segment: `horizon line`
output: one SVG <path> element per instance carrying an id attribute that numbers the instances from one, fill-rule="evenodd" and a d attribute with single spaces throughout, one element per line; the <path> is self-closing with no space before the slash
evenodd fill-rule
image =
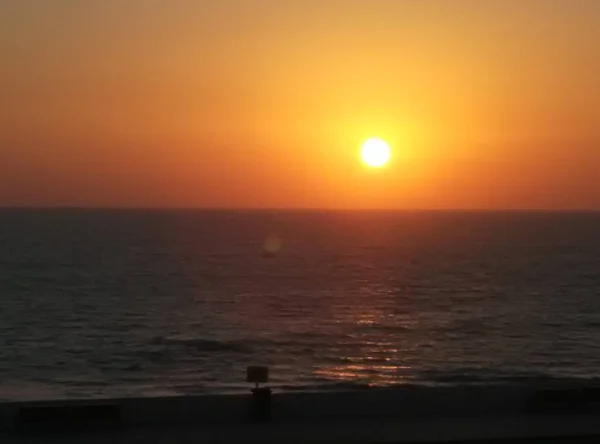
<path id="1" fill-rule="evenodd" d="M 600 213 L 600 208 L 339 208 L 317 207 L 234 207 L 200 206 L 196 207 L 140 206 L 64 206 L 42 205 L 38 206 L 0 205 L 0 211 L 14 210 L 31 211 L 115 211 L 211 211 L 250 211 L 254 212 L 269 211 L 296 212 L 408 212 L 456 212 L 485 213 L 499 212 L 506 213 L 510 212 L 533 213 Z"/>

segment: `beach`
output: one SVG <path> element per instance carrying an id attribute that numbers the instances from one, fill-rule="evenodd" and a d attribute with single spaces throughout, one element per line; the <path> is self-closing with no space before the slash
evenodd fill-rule
<path id="1" fill-rule="evenodd" d="M 182 443 L 193 442 L 328 442 L 381 443 L 439 442 L 573 437 L 582 438 L 600 435 L 597 413 L 600 409 L 598 392 L 595 388 L 533 389 L 529 388 L 484 387 L 480 388 L 426 389 L 422 388 L 378 390 L 370 392 L 347 392 L 320 394 L 273 394 L 271 419 L 258 424 L 249 418 L 251 395 L 223 395 L 188 397 L 120 399 L 7 403 L 0 404 L 0 423 L 4 442 L 43 442 L 50 437 L 60 437 L 62 444 L 84 439 L 90 443 L 116 442 Z M 91 413 L 90 406 L 97 406 L 96 415 L 76 416 L 75 412 L 87 409 Z M 71 409 L 68 418 L 59 412 Z M 35 408 L 36 416 L 28 415 Z"/>

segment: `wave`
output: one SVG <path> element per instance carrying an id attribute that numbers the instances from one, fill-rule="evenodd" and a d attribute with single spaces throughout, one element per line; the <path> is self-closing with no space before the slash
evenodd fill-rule
<path id="1" fill-rule="evenodd" d="M 156 336 L 149 341 L 150 345 L 175 346 L 179 346 L 193 348 L 200 351 L 207 351 L 218 352 L 223 351 L 245 353 L 250 353 L 262 349 L 292 349 L 295 353 L 310 354 L 314 353 L 320 349 L 331 347 L 332 343 L 326 341 L 322 339 L 318 341 L 314 341 L 298 339 L 262 338 L 231 340 L 223 340 L 192 337 L 166 336 Z M 337 346 L 348 346 L 365 345 L 358 341 L 354 343 L 333 344 Z"/>
<path id="2" fill-rule="evenodd" d="M 346 391 L 367 390 L 373 388 L 372 384 L 356 382 L 333 382 L 329 383 L 321 383 L 309 384 L 293 385 L 289 384 L 275 385 L 274 387 L 283 391 L 304 392 Z"/>
<path id="3" fill-rule="evenodd" d="M 418 381 L 430 385 L 532 385 L 568 385 L 585 383 L 588 384 L 600 384 L 600 378 L 594 377 L 572 377 L 558 376 L 546 373 L 538 372 L 506 372 L 490 369 L 479 369 L 466 368 L 449 371 L 420 370 L 416 376 Z"/>
<path id="4" fill-rule="evenodd" d="M 151 343 L 153 345 L 163 345 L 167 346 L 172 345 L 192 348 L 198 351 L 215 352 L 230 352 L 249 353 L 253 351 L 253 347 L 247 341 L 225 340 L 219 340 L 199 338 L 171 337 L 159 337 L 152 338 Z"/>
<path id="5" fill-rule="evenodd" d="M 316 392 L 326 393 L 331 392 L 344 392 L 373 391 L 374 393 L 394 391 L 400 389 L 429 389 L 434 390 L 444 387 L 454 391 L 461 392 L 471 387 L 492 388 L 496 387 L 500 388 L 551 389 L 584 389 L 590 393 L 597 393 L 600 389 L 600 379 L 552 378 L 547 378 L 543 384 L 541 379 L 536 384 L 520 379 L 491 382 L 467 383 L 455 379 L 452 384 L 434 383 L 430 381 L 416 381 L 381 384 L 361 382 L 322 382 L 299 384 L 270 384 L 275 389 L 282 392 L 307 392 L 311 393 Z"/>

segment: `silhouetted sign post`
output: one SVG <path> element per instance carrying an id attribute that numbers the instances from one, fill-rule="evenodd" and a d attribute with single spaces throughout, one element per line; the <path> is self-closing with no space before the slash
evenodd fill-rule
<path id="1" fill-rule="evenodd" d="M 247 369 L 247 382 L 255 383 L 255 387 L 251 390 L 252 394 L 250 409 L 250 419 L 254 422 L 265 422 L 271 420 L 271 389 L 267 387 L 260 387 L 260 383 L 267 383 L 269 378 L 269 371 L 268 367 L 260 366 L 249 366 Z"/>

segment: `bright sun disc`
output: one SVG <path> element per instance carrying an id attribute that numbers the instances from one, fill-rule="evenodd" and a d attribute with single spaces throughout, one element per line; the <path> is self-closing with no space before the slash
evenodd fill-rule
<path id="1" fill-rule="evenodd" d="M 371 167 L 380 167 L 386 164 L 390 160 L 391 152 L 389 145 L 383 140 L 376 138 L 371 138 L 363 143 L 361 151 L 361 157 L 364 163 Z"/>

